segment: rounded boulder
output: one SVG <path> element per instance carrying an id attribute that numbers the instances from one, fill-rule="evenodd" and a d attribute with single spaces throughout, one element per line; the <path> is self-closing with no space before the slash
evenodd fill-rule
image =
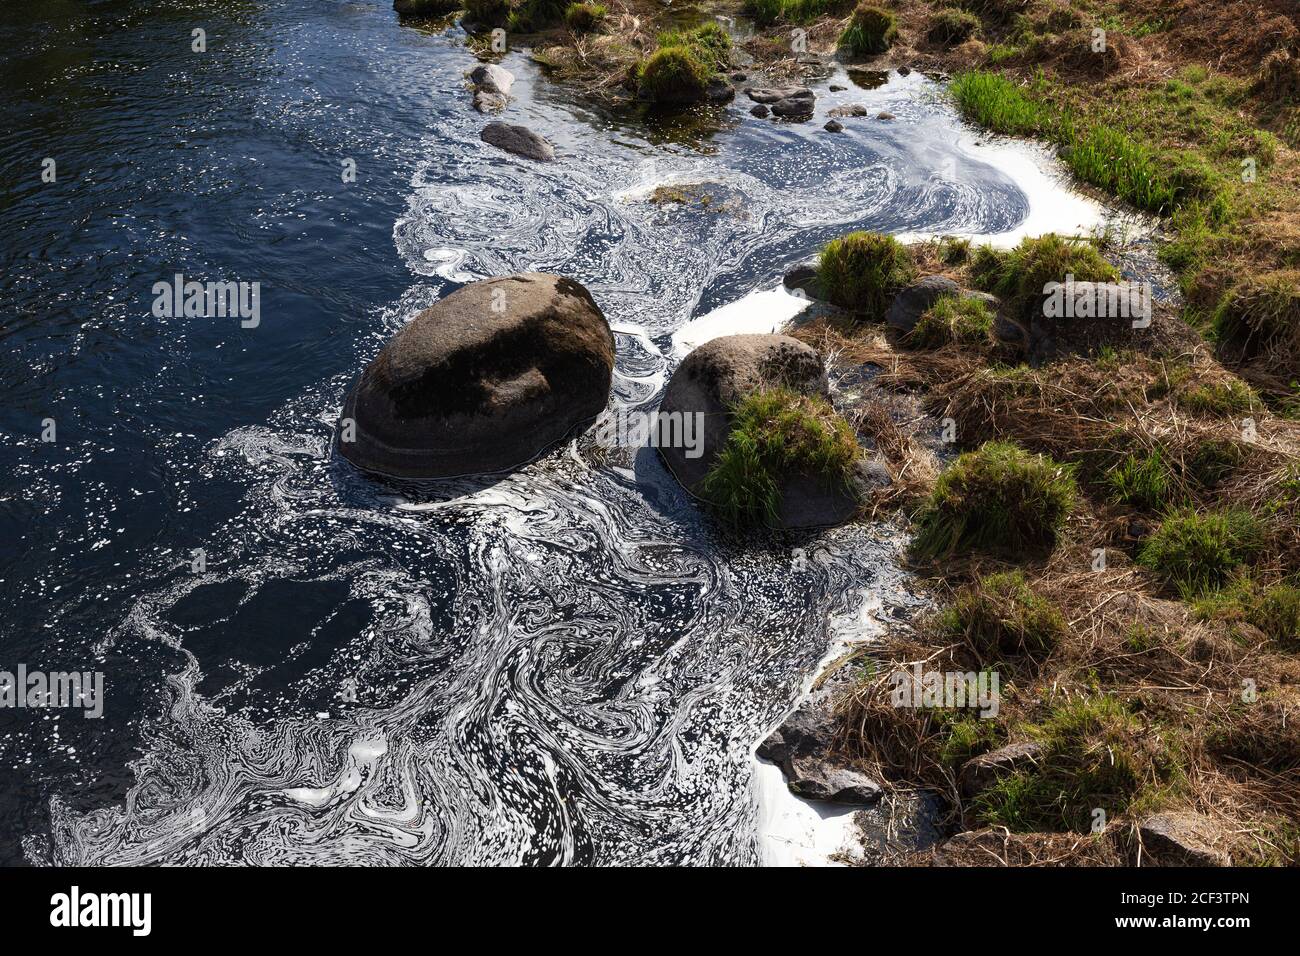
<path id="1" fill-rule="evenodd" d="M 600 415 L 608 400 L 614 362 L 614 341 L 607 320 L 586 289 L 573 280 L 549 274 L 527 273 L 469 284 L 424 311 L 389 341 L 365 370 L 345 401 L 338 439 L 339 453 L 361 469 L 400 478 L 441 478 L 500 471 L 524 464 Z"/>

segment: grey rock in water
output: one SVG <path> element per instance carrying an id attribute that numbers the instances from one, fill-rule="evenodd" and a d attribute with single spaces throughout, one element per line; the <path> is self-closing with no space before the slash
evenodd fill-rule
<path id="1" fill-rule="evenodd" d="M 938 299 L 945 295 L 958 295 L 961 291 L 956 282 L 945 277 L 934 275 L 925 277 L 898 293 L 888 310 L 885 317 L 886 324 L 904 334 L 910 333 L 915 327 L 924 313 L 931 308 Z"/>
<path id="2" fill-rule="evenodd" d="M 480 134 L 483 141 L 513 154 L 538 161 L 553 161 L 555 157 L 554 149 L 550 143 L 538 134 L 523 126 L 494 121 L 488 124 Z"/>
<path id="3" fill-rule="evenodd" d="M 730 79 L 735 82 L 740 83 L 746 82 L 748 78 L 747 74 L 743 72 L 734 72 L 730 75 Z"/>
<path id="4" fill-rule="evenodd" d="M 824 129 L 829 132 L 835 133 L 842 132 L 844 128 L 842 124 L 834 119 L 830 119 L 824 125 Z"/>
<path id="5" fill-rule="evenodd" d="M 729 102 L 735 98 L 735 89 L 730 84 L 723 80 L 715 77 L 708 82 L 705 96 L 707 101 L 713 103 L 724 103 Z"/>
<path id="6" fill-rule="evenodd" d="M 342 418 L 355 426 L 354 440 L 347 440 L 341 427 L 337 447 L 342 456 L 365 470 L 402 478 L 436 478 L 496 472 L 523 464 L 598 416 L 607 403 L 614 360 L 614 339 L 604 316 L 586 289 L 571 279 L 540 273 L 526 273 L 469 284 L 425 310 L 388 342 L 363 373 L 345 402 Z"/>
<path id="7" fill-rule="evenodd" d="M 899 75 L 905 77 L 909 75 L 912 71 L 910 67 L 906 66 L 902 66 L 897 71 Z"/>
<path id="8" fill-rule="evenodd" d="M 777 101 L 771 105 L 773 115 L 787 119 L 800 121 L 810 119 L 814 111 L 814 100 L 810 98 L 792 97 Z"/>
<path id="9" fill-rule="evenodd" d="M 482 113 L 498 112 L 506 107 L 508 101 L 507 97 L 501 94 L 483 90 L 479 90 L 474 93 L 473 102 L 475 109 Z"/>
<path id="10" fill-rule="evenodd" d="M 761 104 L 757 104 L 750 111 L 752 115 L 761 118 L 767 118 L 770 114 L 770 110 L 768 106 Z"/>
<path id="11" fill-rule="evenodd" d="M 887 111 L 878 112 L 876 119 L 883 121 L 891 121 L 895 119 L 895 115 Z"/>
<path id="12" fill-rule="evenodd" d="M 1022 742 L 1008 745 L 964 762 L 959 773 L 959 783 L 963 794 L 967 799 L 972 798 L 994 784 L 999 777 L 1036 764 L 1042 758 L 1044 751 L 1043 745 L 1033 742 Z"/>
<path id="13" fill-rule="evenodd" d="M 474 107 L 481 112 L 494 112 L 503 109 L 507 102 L 509 91 L 515 79 L 512 73 L 495 64 L 480 64 L 468 72 L 468 79 L 475 85 Z"/>
<path id="14" fill-rule="evenodd" d="M 826 700 L 809 702 L 801 707 L 759 745 L 756 752 L 760 758 L 771 761 L 781 767 L 791 791 L 806 798 L 848 804 L 869 805 L 880 799 L 882 792 L 879 782 L 833 758 L 836 730 L 833 715 Z"/>
<path id="15" fill-rule="evenodd" d="M 783 385 L 801 394 L 829 397 L 827 378 L 821 357 L 813 348 L 786 335 L 729 335 L 709 341 L 692 352 L 675 371 L 664 394 L 660 410 L 666 413 L 703 414 L 701 455 L 688 458 L 684 447 L 660 447 L 659 451 L 672 474 L 689 491 L 698 494 L 700 484 L 728 439 L 732 425 L 731 409 L 747 395 L 762 388 Z M 797 475 L 788 477 L 782 485 L 778 523 L 785 528 L 821 527 L 843 523 L 855 514 L 863 492 L 855 479 L 847 487 L 839 482 Z"/>
<path id="16" fill-rule="evenodd" d="M 479 64 L 468 73 L 469 80 L 477 87 L 482 90 L 503 95 L 508 95 L 515 79 L 511 72 L 496 64 Z"/>
<path id="17" fill-rule="evenodd" d="M 792 87 L 776 88 L 748 87 L 744 91 L 749 98 L 755 102 L 770 104 L 789 99 L 800 99 L 815 100 L 815 94 L 807 87 Z"/>
<path id="18" fill-rule="evenodd" d="M 836 84 L 831 84 L 828 89 L 833 92 L 838 92 L 846 90 L 846 87 Z"/>
<path id="19" fill-rule="evenodd" d="M 862 117 L 868 115 L 868 110 L 863 104 L 850 104 L 834 107 L 829 112 L 829 116 L 838 118 L 851 117 Z"/>
<path id="20" fill-rule="evenodd" d="M 1138 824 L 1138 832 L 1142 845 L 1145 864 L 1161 866 L 1200 866 L 1229 867 L 1233 865 L 1231 856 L 1226 848 L 1229 841 L 1222 828 L 1208 818 L 1196 813 L 1173 812 L 1155 814 L 1145 818 Z"/>

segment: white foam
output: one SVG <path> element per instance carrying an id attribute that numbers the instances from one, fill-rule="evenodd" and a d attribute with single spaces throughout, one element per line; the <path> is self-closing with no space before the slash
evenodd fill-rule
<path id="1" fill-rule="evenodd" d="M 709 341 L 726 335 L 774 333 L 780 330 L 789 321 L 809 306 L 809 299 L 791 294 L 782 284 L 771 290 L 756 290 L 741 298 L 718 308 L 685 324 L 672 335 L 673 353 L 676 358 L 680 358 Z"/>

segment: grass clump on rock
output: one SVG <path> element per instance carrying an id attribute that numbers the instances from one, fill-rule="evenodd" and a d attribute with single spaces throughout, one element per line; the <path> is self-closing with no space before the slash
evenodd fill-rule
<path id="1" fill-rule="evenodd" d="M 857 231 L 830 241 L 823 249 L 818 263 L 817 275 L 822 291 L 833 304 L 859 313 L 872 320 L 881 320 L 895 295 L 915 278 L 915 268 L 905 247 L 893 237 L 873 232 Z"/>
<path id="2" fill-rule="evenodd" d="M 1013 832 L 1090 830 L 1095 808 L 1104 808 L 1108 815 L 1119 815 L 1145 787 L 1169 777 L 1174 761 L 1149 749 L 1141 722 L 1118 698 L 1100 695 L 1068 700 L 1054 706 L 1041 721 L 1023 726 L 1023 732 L 1044 748 L 1033 766 L 1002 777 L 974 799 L 975 816 L 985 825 L 1005 827 Z"/>
<path id="3" fill-rule="evenodd" d="M 604 4 L 587 2 L 570 3 L 565 12 L 565 24 L 572 30 L 579 33 L 587 33 L 592 32 L 598 28 L 608 15 L 608 9 Z"/>
<path id="4" fill-rule="evenodd" d="M 951 344 L 966 345 L 976 345 L 988 341 L 993 325 L 994 317 L 986 302 L 978 298 L 946 295 L 938 299 L 932 307 L 923 314 L 915 327 L 908 335 L 908 342 L 915 347 L 933 349 Z"/>
<path id="5" fill-rule="evenodd" d="M 669 46 L 660 48 L 645 61 L 640 70 L 639 89 L 642 95 L 653 102 L 671 104 L 689 103 L 701 100 L 705 95 L 712 72 L 708 65 L 703 62 L 686 46 Z"/>
<path id="6" fill-rule="evenodd" d="M 939 477 L 933 491 L 917 515 L 918 530 L 912 546 L 915 554 L 922 559 L 932 559 L 975 550 L 1014 555 L 1051 546 L 1079 497 L 1072 471 L 1044 456 L 1032 454 L 1009 442 L 987 442 L 977 450 L 960 455 Z"/>
<path id="7" fill-rule="evenodd" d="M 701 495 L 724 521 L 735 525 L 779 524 L 782 486 L 786 478 L 802 475 L 846 482 L 861 451 L 852 429 L 823 398 L 802 395 L 782 386 L 751 393 L 735 406 L 728 440 L 700 485 Z"/>
<path id="8" fill-rule="evenodd" d="M 926 36 L 931 42 L 946 45 L 960 44 L 974 35 L 980 28 L 980 21 L 973 13 L 953 8 L 946 8 L 935 13 L 930 20 Z"/>
<path id="9" fill-rule="evenodd" d="M 893 44 L 898 36 L 897 18 L 890 12 L 863 2 L 854 9 L 849 25 L 841 34 L 838 41 L 838 48 L 848 55 L 856 57 L 885 53 Z"/>
<path id="10" fill-rule="evenodd" d="M 1200 513 L 1188 507 L 1169 513 L 1157 532 L 1146 541 L 1138 556 L 1139 563 L 1152 570 L 1186 598 L 1222 587 L 1236 571 L 1256 556 L 1265 542 L 1261 523 L 1247 511 L 1232 509 Z"/>
<path id="11" fill-rule="evenodd" d="M 1041 237 L 1024 239 L 1011 251 L 1004 253 L 981 246 L 972 261 L 971 275 L 978 288 L 999 295 L 1021 310 L 1035 307 L 1043 297 L 1045 287 L 1050 283 L 1063 283 L 1071 274 L 1076 282 L 1115 282 L 1119 280 L 1119 272 L 1103 258 L 1091 242 L 1050 234 Z"/>
<path id="12" fill-rule="evenodd" d="M 1276 357 L 1280 367 L 1293 371 L 1300 368 L 1300 306 L 1300 270 L 1286 270 L 1246 278 L 1235 285 L 1224 295 L 1214 314 L 1214 328 L 1221 342 L 1240 351 L 1245 358 Z"/>
<path id="13" fill-rule="evenodd" d="M 658 38 L 659 48 L 640 65 L 638 73 L 638 88 L 643 97 L 653 102 L 667 104 L 680 104 L 697 102 L 705 98 L 710 80 L 729 62 L 731 48 L 729 35 L 716 23 L 711 22 L 689 31 L 673 31 L 661 34 Z"/>
<path id="14" fill-rule="evenodd" d="M 1005 656 L 1018 655 L 1038 656 L 1049 652 L 1066 632 L 1066 622 L 1059 608 L 1029 587 L 1021 571 L 989 575 L 958 594 L 953 604 L 938 616 L 937 627 L 943 640 L 966 644 L 981 663 L 993 663 Z"/>

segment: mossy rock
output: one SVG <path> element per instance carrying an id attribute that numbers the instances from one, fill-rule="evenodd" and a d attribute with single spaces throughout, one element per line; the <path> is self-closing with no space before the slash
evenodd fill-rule
<path id="1" fill-rule="evenodd" d="M 899 37 L 897 19 L 892 12 L 867 3 L 862 3 L 854 9 L 849 24 L 838 39 L 838 50 L 850 57 L 863 57 L 885 53 Z"/>
<path id="2" fill-rule="evenodd" d="M 661 415 L 702 415 L 700 454 L 692 458 L 689 448 L 660 443 L 659 452 L 678 482 L 731 524 L 793 528 L 830 526 L 844 522 L 856 513 L 862 495 L 863 476 L 853 431 L 829 408 L 826 372 L 820 355 L 808 345 L 783 335 L 733 335 L 715 339 L 694 350 L 673 373 L 660 408 Z"/>

